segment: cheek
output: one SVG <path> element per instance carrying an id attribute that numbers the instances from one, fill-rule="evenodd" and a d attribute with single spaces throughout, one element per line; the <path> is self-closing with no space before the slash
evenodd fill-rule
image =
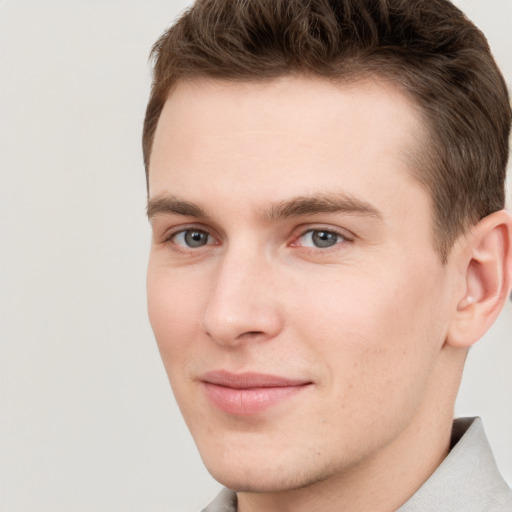
<path id="1" fill-rule="evenodd" d="M 148 315 L 165 369 L 175 397 L 184 417 L 187 422 L 192 418 L 194 422 L 201 422 L 202 412 L 194 407 L 197 402 L 196 390 L 187 376 L 189 362 L 197 353 L 201 353 L 200 340 L 200 317 L 201 299 L 199 283 L 194 283 L 193 279 L 183 277 L 181 272 L 172 272 L 167 269 L 155 269 L 149 265 L 147 284 L 148 310 Z M 189 424 L 190 429 L 194 424 Z"/>
<path id="2" fill-rule="evenodd" d="M 358 399 L 346 391 L 351 389 L 352 393 L 373 395 L 376 399 L 385 395 L 387 400 L 399 400 L 400 396 L 407 397 L 409 388 L 412 394 L 418 394 L 418 387 L 425 387 L 436 356 L 442 345 L 442 326 L 432 304 L 436 291 L 431 279 L 420 280 L 411 273 L 398 272 L 394 275 L 357 278 L 355 272 L 350 279 L 324 290 L 322 294 L 313 293 L 305 294 L 305 302 L 300 309 L 309 311 L 308 319 L 300 320 L 301 330 L 306 339 L 311 340 L 319 358 L 327 363 L 328 377 L 343 400 Z"/>
<path id="3" fill-rule="evenodd" d="M 148 312 L 150 322 L 164 363 L 168 371 L 171 364 L 175 365 L 186 355 L 186 351 L 190 349 L 194 335 L 200 326 L 198 312 L 200 308 L 201 298 L 198 293 L 199 288 L 177 273 L 155 269 L 150 266 L 148 271 L 147 288 Z"/>

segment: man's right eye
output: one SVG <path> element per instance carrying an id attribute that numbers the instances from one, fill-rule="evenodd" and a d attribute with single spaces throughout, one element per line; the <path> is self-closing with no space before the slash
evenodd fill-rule
<path id="1" fill-rule="evenodd" d="M 198 248 L 207 245 L 211 245 L 215 243 L 214 238 L 207 232 L 203 230 L 195 229 L 186 229 L 173 234 L 169 237 L 168 241 L 173 243 L 181 247 L 186 248 Z"/>

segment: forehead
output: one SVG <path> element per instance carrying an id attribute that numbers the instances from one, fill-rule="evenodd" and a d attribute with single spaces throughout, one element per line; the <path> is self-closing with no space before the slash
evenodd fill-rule
<path id="1" fill-rule="evenodd" d="M 380 196 L 381 202 L 386 200 L 383 187 L 398 189 L 418 185 L 409 171 L 409 158 L 422 138 L 420 116 L 414 103 L 394 85 L 383 81 L 367 79 L 346 83 L 336 83 L 322 79 L 303 77 L 286 77 L 266 82 L 188 81 L 179 83 L 165 104 L 156 130 L 149 175 L 149 197 L 171 193 L 193 199 L 216 193 L 231 199 L 234 194 L 245 200 L 263 198 L 282 200 L 284 195 L 305 195 L 308 191 L 325 193 L 336 187 L 352 195 Z M 387 199 L 393 201 L 394 192 Z"/>

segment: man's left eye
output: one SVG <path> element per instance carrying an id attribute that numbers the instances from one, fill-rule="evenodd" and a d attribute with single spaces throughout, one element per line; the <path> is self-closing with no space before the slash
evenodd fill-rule
<path id="1" fill-rule="evenodd" d="M 298 240 L 298 245 L 306 247 L 325 248 L 329 248 L 341 242 L 346 240 L 343 236 L 338 233 L 332 231 L 320 229 L 321 230 L 310 230 L 304 233 Z"/>

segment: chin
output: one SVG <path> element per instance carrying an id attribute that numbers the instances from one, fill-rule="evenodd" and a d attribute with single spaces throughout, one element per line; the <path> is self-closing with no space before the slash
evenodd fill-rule
<path id="1" fill-rule="evenodd" d="M 288 491 L 308 486 L 309 483 L 300 481 L 300 479 L 285 479 L 281 476 L 277 477 L 266 475 L 243 476 L 223 473 L 217 473 L 210 471 L 212 477 L 224 486 L 236 492 L 259 493 L 275 493 Z"/>
<path id="2" fill-rule="evenodd" d="M 217 464 L 206 464 L 207 469 L 213 478 L 226 487 L 237 492 L 272 493 L 276 493 L 289 491 L 304 488 L 328 478 L 329 476 L 329 471 L 319 471 L 318 468 L 311 468 L 307 472 L 302 468 L 287 466 L 287 472 L 279 465 L 272 461 L 272 467 L 266 464 L 259 467 L 253 464 L 244 465 L 231 461 L 232 462 L 229 468 L 221 467 Z"/>

